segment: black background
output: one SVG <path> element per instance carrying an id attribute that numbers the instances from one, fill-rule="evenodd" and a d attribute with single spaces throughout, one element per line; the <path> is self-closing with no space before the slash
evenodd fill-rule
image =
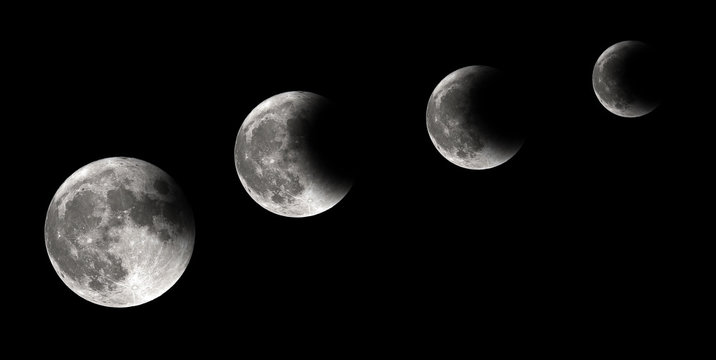
<path id="1" fill-rule="evenodd" d="M 173 350 L 208 339 L 204 350 L 241 352 L 336 348 L 339 353 L 352 353 L 394 344 L 396 349 L 535 351 L 544 348 L 602 349 L 606 345 L 665 343 L 685 310 L 675 304 L 687 289 L 683 274 L 690 255 L 684 244 L 692 239 L 688 201 L 699 191 L 689 162 L 702 144 L 683 141 L 703 118 L 685 111 L 693 101 L 692 74 L 699 69 L 686 39 L 698 35 L 695 9 L 596 6 L 584 7 L 503 5 L 498 7 L 427 3 L 399 9 L 366 4 L 322 7 L 291 6 L 106 9 L 38 9 L 14 30 L 19 82 L 11 99 L 20 108 L 14 130 L 5 134 L 17 176 L 17 241 L 24 245 L 11 279 L 21 316 L 16 333 L 29 336 L 38 328 L 51 337 L 97 337 L 96 344 L 171 342 Z M 63 284 L 48 260 L 43 238 L 45 213 L 55 191 L 72 172 L 95 160 L 114 156 L 136 157 L 160 167 L 177 180 L 194 208 L 197 233 L 193 257 L 184 275 L 166 294 L 144 305 L 125 309 L 104 308 L 81 299 Z M 311 218 L 295 219 L 273 215 L 252 201 L 239 182 L 233 162 L 234 140 L 244 118 L 258 103 L 275 94 L 293 90 L 310 91 L 333 99 L 355 118 L 361 143 L 361 171 L 350 193 L 331 210 Z M 467 171 L 448 162 L 433 147 L 425 127 L 426 102 L 437 83 L 453 70 L 470 65 L 491 65 L 520 76 L 526 95 L 506 110 L 527 118 L 531 128 L 527 142 L 513 160 L 488 171 Z M 662 74 L 671 91 L 658 109 L 642 118 L 624 119 L 611 114 L 600 105 L 591 87 L 591 70 L 600 53 L 615 42 L 632 39 L 654 44 L 671 64 Z"/>

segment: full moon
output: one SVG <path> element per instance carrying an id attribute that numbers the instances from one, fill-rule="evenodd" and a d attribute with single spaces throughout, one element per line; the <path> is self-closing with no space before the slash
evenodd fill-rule
<path id="1" fill-rule="evenodd" d="M 621 117 L 633 118 L 648 114 L 658 106 L 660 101 L 660 79 L 663 75 L 658 72 L 663 71 L 658 64 L 659 59 L 651 47 L 640 41 L 624 41 L 615 44 L 606 49 L 599 57 L 593 69 L 592 80 L 593 89 L 600 103 L 610 112 Z"/>
<path id="2" fill-rule="evenodd" d="M 519 122 L 509 111 L 508 81 L 500 70 L 487 66 L 469 66 L 454 71 L 442 80 L 435 88 L 428 102 L 426 116 L 427 128 L 431 141 L 441 155 L 454 164 L 464 168 L 477 170 L 493 168 L 507 161 L 517 153 L 524 142 L 523 129 Z"/>
<path id="3" fill-rule="evenodd" d="M 341 140 L 346 139 L 346 134 L 340 131 L 340 124 L 345 117 L 336 112 L 333 104 L 322 96 L 308 92 L 286 92 L 271 97 L 254 108 L 243 122 L 237 136 L 234 152 L 235 166 L 241 183 L 253 200 L 269 212 L 288 217 L 306 217 L 321 213 L 331 208 L 344 198 L 352 186 L 352 175 L 345 170 L 350 159 L 341 157 Z"/>
<path id="4" fill-rule="evenodd" d="M 76 294 L 93 303 L 109 307 L 131 307 L 151 301 L 164 293 L 176 283 L 186 269 L 193 251 L 195 230 L 192 211 L 179 187 L 169 175 L 154 165 L 138 159 L 116 157 L 95 161 L 77 170 L 59 187 L 50 204 L 45 220 L 45 242 L 50 261 L 62 281 Z"/>

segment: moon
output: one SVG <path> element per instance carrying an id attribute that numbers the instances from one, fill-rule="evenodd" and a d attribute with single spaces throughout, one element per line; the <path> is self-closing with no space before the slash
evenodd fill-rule
<path id="1" fill-rule="evenodd" d="M 651 47 L 640 41 L 622 41 L 607 48 L 599 57 L 593 69 L 592 80 L 593 89 L 599 101 L 607 110 L 616 115 L 629 118 L 640 117 L 653 111 L 660 104 L 660 80 L 662 76 L 658 72 L 664 70 L 659 67 L 659 59 Z"/>
<path id="2" fill-rule="evenodd" d="M 134 158 L 112 157 L 92 162 L 73 173 L 57 190 L 47 212 L 45 224 L 45 244 L 52 265 L 63 282 L 76 294 L 93 303 L 109 307 L 130 307 L 146 303 L 160 296 L 173 286 L 185 271 L 193 252 L 195 232 L 193 214 L 180 188 L 168 174 L 152 164 Z"/>
<path id="3" fill-rule="evenodd" d="M 252 199 L 261 206 L 272 213 L 288 217 L 307 217 L 321 213 L 331 208 L 344 198 L 352 186 L 353 178 L 348 170 L 350 158 L 341 158 L 342 150 L 340 143 L 346 134 L 334 129 L 343 129 L 339 126 L 344 117 L 338 114 L 333 104 L 325 98 L 314 93 L 293 91 L 282 93 L 268 98 L 253 109 L 242 123 L 236 139 L 234 155 L 235 165 L 241 183 Z"/>
<path id="4" fill-rule="evenodd" d="M 518 119 L 509 115 L 508 80 L 500 70 L 487 66 L 469 66 L 457 70 L 445 77 L 436 87 L 432 93 L 428 102 L 426 117 L 427 128 L 431 141 L 441 155 L 454 164 L 463 168 L 476 170 L 489 169 L 504 163 L 510 159 L 519 151 L 524 141 L 523 128 Z"/>

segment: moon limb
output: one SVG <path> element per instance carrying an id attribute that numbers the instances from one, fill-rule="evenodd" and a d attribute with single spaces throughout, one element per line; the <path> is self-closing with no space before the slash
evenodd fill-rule
<path id="1" fill-rule="evenodd" d="M 144 161 L 128 158 L 107 158 L 88 164 L 71 175 L 58 189 L 48 209 L 45 225 L 45 243 L 51 263 L 61 279 L 74 293 L 91 302 L 108 307 L 126 307 L 139 305 L 159 297 L 176 283 L 186 268 L 193 252 L 194 236 L 193 215 L 176 183 L 162 170 Z"/>

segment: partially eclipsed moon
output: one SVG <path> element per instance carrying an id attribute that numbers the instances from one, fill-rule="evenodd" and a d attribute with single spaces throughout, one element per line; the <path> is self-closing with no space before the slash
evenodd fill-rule
<path id="1" fill-rule="evenodd" d="M 338 145 L 345 134 L 326 130 L 344 120 L 335 112 L 332 104 L 322 96 L 307 92 L 286 92 L 267 99 L 254 108 L 244 121 L 238 133 L 234 153 L 236 169 L 241 183 L 254 201 L 270 212 L 287 217 L 306 217 L 321 213 L 333 207 L 347 194 L 352 185 L 352 178 L 342 171 L 343 165 L 352 160 L 340 157 L 341 149 L 336 146 L 326 146 L 326 144 Z"/>
<path id="2" fill-rule="evenodd" d="M 645 115 L 651 112 L 660 104 L 660 88 L 659 71 L 663 71 L 658 64 L 659 58 L 647 44 L 637 41 L 624 41 L 615 44 L 606 49 L 599 57 L 594 67 L 592 77 L 592 83 L 595 94 L 602 105 L 613 114 L 623 117 L 631 118 Z"/>
<path id="3" fill-rule="evenodd" d="M 45 243 L 52 265 L 64 283 L 79 296 L 93 303 L 110 307 L 127 307 L 139 305 L 155 299 L 171 288 L 184 272 L 192 255 L 194 243 L 194 222 L 192 212 L 180 189 L 171 177 L 159 168 L 141 160 L 129 158 L 107 158 L 89 164 L 79 169 L 66 180 L 57 191 L 50 204 L 45 221 Z"/>
<path id="4" fill-rule="evenodd" d="M 506 77 L 497 69 L 486 66 L 469 66 L 455 71 L 443 79 L 435 88 L 429 100 L 426 115 L 427 129 L 432 142 L 441 155 L 454 164 L 467 169 L 489 169 L 504 163 L 514 156 L 522 146 L 524 139 L 518 119 L 510 118 L 515 115 L 510 113 Z"/>

